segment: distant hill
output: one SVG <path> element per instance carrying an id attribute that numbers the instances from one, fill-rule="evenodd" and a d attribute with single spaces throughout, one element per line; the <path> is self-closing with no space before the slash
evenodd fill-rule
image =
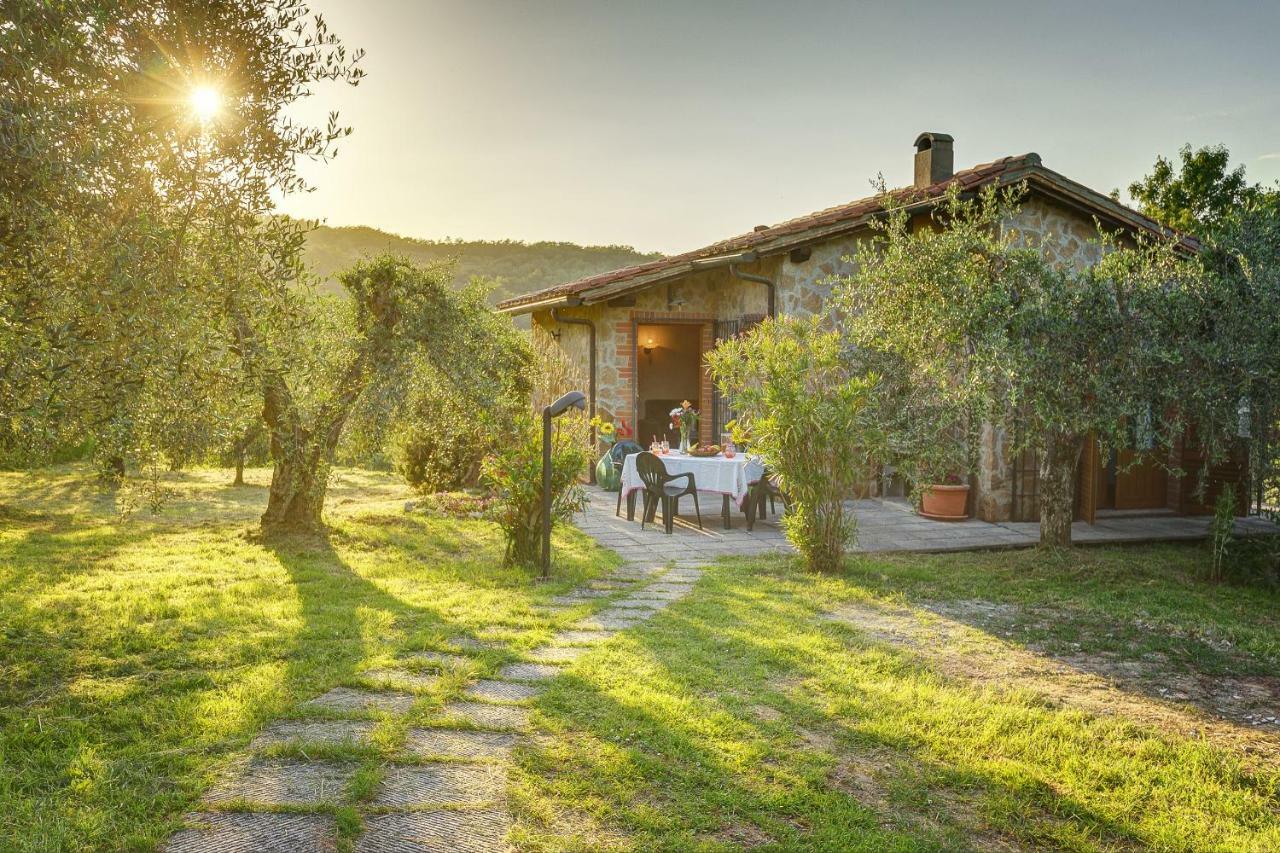
<path id="1" fill-rule="evenodd" d="M 659 253 L 643 253 L 626 246 L 583 246 L 566 242 L 428 240 L 406 238 L 369 227 L 334 227 L 322 226 L 309 233 L 304 255 L 307 262 L 322 281 L 321 290 L 328 292 L 342 292 L 335 276 L 363 256 L 387 251 L 407 256 L 417 262 L 430 264 L 456 258 L 455 281 L 460 285 L 476 275 L 499 279 L 500 284 L 493 294 L 494 301 L 597 273 L 627 266 L 660 257 Z"/>

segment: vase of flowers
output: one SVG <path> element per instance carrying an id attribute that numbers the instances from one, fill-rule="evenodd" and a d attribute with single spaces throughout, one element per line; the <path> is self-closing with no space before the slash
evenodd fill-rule
<path id="1" fill-rule="evenodd" d="M 672 428 L 677 429 L 680 434 L 680 452 L 687 453 L 697 442 L 697 428 L 700 415 L 698 411 L 692 408 L 692 403 L 687 400 L 683 400 L 680 407 L 671 410 L 670 415 Z"/>
<path id="2" fill-rule="evenodd" d="M 596 484 L 607 491 L 616 491 L 620 486 L 620 475 L 613 463 L 612 452 L 614 446 L 621 438 L 625 438 L 630 434 L 624 420 L 616 426 L 612 421 L 596 416 L 591 419 L 590 425 L 596 432 L 597 437 L 607 448 L 596 464 L 595 469 Z"/>

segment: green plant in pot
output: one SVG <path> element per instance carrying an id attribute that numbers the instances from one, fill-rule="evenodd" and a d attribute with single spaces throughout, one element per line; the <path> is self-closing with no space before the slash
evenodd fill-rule
<path id="1" fill-rule="evenodd" d="M 937 520 L 962 520 L 968 517 L 969 475 L 974 468 L 975 442 L 970 425 L 978 421 L 966 415 L 962 408 L 928 392 L 926 387 L 917 386 L 908 392 L 909 403 L 902 411 L 902 421 L 895 432 L 895 460 L 900 471 L 912 484 L 911 497 L 920 515 Z"/>
<path id="2" fill-rule="evenodd" d="M 620 473 L 614 465 L 612 450 L 617 441 L 630 437 L 630 432 L 624 420 L 617 426 L 610 420 L 596 416 L 591 419 L 589 425 L 595 430 L 597 439 L 606 446 L 605 452 L 596 463 L 595 470 L 596 484 L 607 491 L 616 491 L 620 486 Z"/>

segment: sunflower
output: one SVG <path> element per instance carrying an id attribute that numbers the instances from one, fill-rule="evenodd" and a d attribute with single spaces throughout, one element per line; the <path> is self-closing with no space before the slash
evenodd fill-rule
<path id="1" fill-rule="evenodd" d="M 600 432 L 604 435 L 612 435 L 615 431 L 615 425 L 611 422 L 604 422 L 600 427 Z"/>

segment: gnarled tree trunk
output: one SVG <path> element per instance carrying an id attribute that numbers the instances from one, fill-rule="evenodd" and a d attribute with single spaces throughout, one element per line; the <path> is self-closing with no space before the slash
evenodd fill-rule
<path id="1" fill-rule="evenodd" d="M 273 436 L 272 443 L 273 471 L 267 508 L 260 520 L 264 531 L 292 531 L 307 532 L 320 529 L 328 476 L 330 466 L 319 458 L 319 449 L 313 445 L 288 446 Z"/>
<path id="2" fill-rule="evenodd" d="M 1078 436 L 1061 433 L 1052 433 L 1046 436 L 1044 446 L 1040 454 L 1039 474 L 1040 522 L 1040 546 L 1067 547 L 1071 544 L 1076 472 L 1081 449 L 1081 442 Z"/>
<path id="3" fill-rule="evenodd" d="M 273 470 L 267 508 L 260 521 L 264 532 L 285 531 L 311 532 L 322 528 L 322 515 L 329 471 L 347 418 L 369 379 L 370 356 L 365 352 L 350 364 L 341 379 L 333 400 L 316 411 L 311 426 L 302 424 L 303 414 L 282 376 L 272 372 L 264 377 L 264 400 L 263 419 L 269 431 Z"/>
<path id="4" fill-rule="evenodd" d="M 245 485 L 244 476 L 244 470 L 248 448 L 256 439 L 261 429 L 260 425 L 255 424 L 247 428 L 235 444 L 233 449 L 235 462 L 235 474 L 232 486 L 241 486 Z"/>

